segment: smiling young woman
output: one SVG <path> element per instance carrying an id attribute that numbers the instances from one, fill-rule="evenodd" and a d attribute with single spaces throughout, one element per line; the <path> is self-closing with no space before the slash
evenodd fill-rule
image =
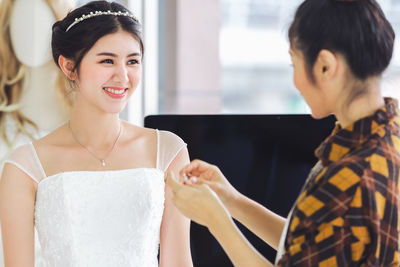
<path id="1" fill-rule="evenodd" d="M 98 40 L 83 58 L 79 67 L 79 72 L 74 72 L 74 62 L 70 59 L 66 58 L 60 54 L 58 61 L 60 67 L 76 84 L 77 101 L 81 101 L 86 102 L 75 106 L 90 109 L 95 107 L 105 113 L 115 114 L 120 113 L 138 85 L 139 84 L 142 71 L 142 54 L 140 44 L 131 34 L 122 30 L 116 32 L 105 36 Z"/>
<path id="2" fill-rule="evenodd" d="M 123 6 L 105 1 L 93 1 L 69 13 L 66 18 L 53 25 L 52 46 L 54 61 L 68 78 L 75 91 L 75 102 L 69 121 L 43 138 L 16 149 L 6 161 L 0 184 L 0 210 L 6 266 L 34 266 L 33 228 L 37 229 L 44 259 L 48 266 L 192 266 L 190 251 L 189 232 L 190 221 L 178 212 L 171 202 L 171 190 L 164 187 L 164 172 L 169 171 L 176 172 L 190 161 L 185 143 L 173 133 L 140 127 L 119 119 L 119 115 L 139 84 L 142 70 L 143 47 L 138 20 Z M 160 244 L 159 263 L 157 257 Z"/>

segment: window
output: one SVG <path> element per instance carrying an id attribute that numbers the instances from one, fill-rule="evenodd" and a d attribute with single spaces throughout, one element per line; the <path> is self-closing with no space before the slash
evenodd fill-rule
<path id="1" fill-rule="evenodd" d="M 220 37 L 220 58 L 222 66 L 221 79 L 223 113 L 304 113 L 310 111 L 295 88 L 292 81 L 292 70 L 289 66 L 291 62 L 288 53 L 287 29 L 293 17 L 296 8 L 301 1 L 287 0 L 221 0 L 222 21 Z M 397 41 L 391 65 L 385 73 L 382 86 L 384 94 L 400 98 L 400 60 L 399 41 Z M 400 0 L 381 0 L 380 3 L 385 13 L 395 29 L 398 37 L 400 34 Z"/>

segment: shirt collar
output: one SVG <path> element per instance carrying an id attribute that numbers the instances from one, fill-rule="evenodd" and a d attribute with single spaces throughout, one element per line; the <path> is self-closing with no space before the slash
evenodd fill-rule
<path id="1" fill-rule="evenodd" d="M 377 133 L 391 121 L 397 117 L 398 109 L 397 100 L 390 98 L 385 98 L 385 105 L 376 111 L 373 115 L 363 118 L 344 128 L 343 129 L 337 121 L 333 131 L 317 149 L 316 148 L 315 154 L 321 161 L 324 166 L 326 166 L 340 159 L 345 155 L 365 142 L 373 135 Z"/>

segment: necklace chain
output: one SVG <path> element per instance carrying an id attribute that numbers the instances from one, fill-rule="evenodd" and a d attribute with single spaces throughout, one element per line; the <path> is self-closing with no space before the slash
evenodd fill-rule
<path id="1" fill-rule="evenodd" d="M 120 124 L 119 131 L 118 135 L 111 148 L 107 153 L 104 158 L 101 158 L 99 157 L 87 147 L 81 143 L 75 135 L 71 127 L 70 122 L 69 120 L 68 123 L 68 127 L 75 141 L 84 148 L 94 157 L 100 161 L 103 167 L 107 166 L 105 161 L 109 155 L 113 150 L 117 143 L 121 135 L 122 129 L 121 121 Z"/>

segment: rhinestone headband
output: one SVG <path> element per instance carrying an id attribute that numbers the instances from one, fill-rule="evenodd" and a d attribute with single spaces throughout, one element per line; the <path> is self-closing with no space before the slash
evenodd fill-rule
<path id="1" fill-rule="evenodd" d="M 100 11 L 90 12 L 89 14 L 85 14 L 83 15 L 79 18 L 75 18 L 74 22 L 67 27 L 66 32 L 67 32 L 75 25 L 84 20 L 94 17 L 102 15 L 107 15 L 122 16 L 126 16 L 131 18 L 137 22 L 138 24 L 139 22 L 139 20 L 132 14 L 128 12 L 120 12 L 122 11 L 114 12 L 113 12 L 109 10 L 107 11 Z"/>

